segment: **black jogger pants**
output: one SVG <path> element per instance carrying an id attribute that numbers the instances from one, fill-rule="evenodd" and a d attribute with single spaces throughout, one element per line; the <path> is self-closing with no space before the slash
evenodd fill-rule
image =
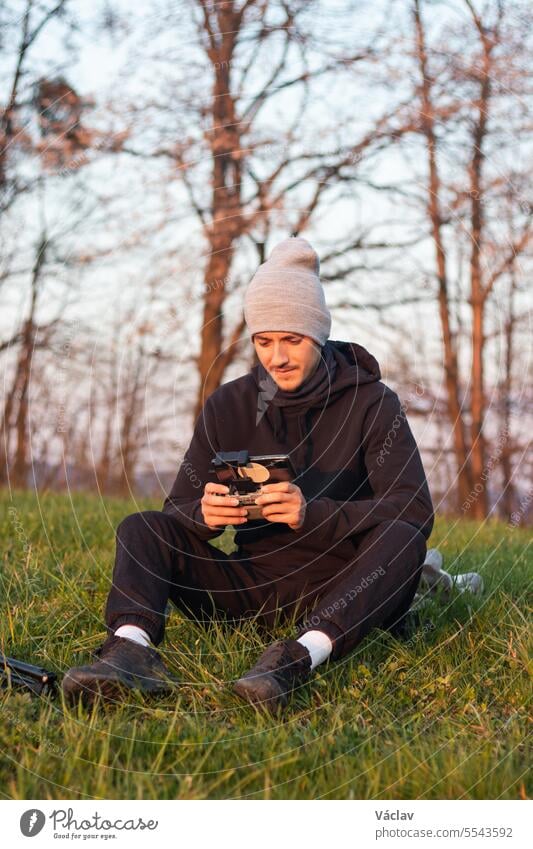
<path id="1" fill-rule="evenodd" d="M 240 558 L 236 551 L 227 556 L 179 524 L 175 518 L 159 511 L 145 511 L 128 515 L 117 527 L 115 567 L 105 615 L 110 633 L 123 624 L 135 624 L 146 630 L 155 646 L 163 639 L 167 604 L 169 599 L 184 613 L 201 622 L 217 618 L 236 620 L 256 618 L 257 623 L 269 629 L 291 617 L 298 628 L 296 637 L 313 628 L 326 632 L 333 642 L 332 660 L 348 654 L 374 626 L 390 627 L 406 613 L 416 592 L 426 551 L 426 539 L 414 526 L 399 520 L 386 521 L 349 539 L 353 546 L 353 555 L 344 561 L 331 561 L 335 564 L 325 575 L 323 562 L 320 569 L 311 566 L 292 575 L 272 575 L 266 565 Z"/>

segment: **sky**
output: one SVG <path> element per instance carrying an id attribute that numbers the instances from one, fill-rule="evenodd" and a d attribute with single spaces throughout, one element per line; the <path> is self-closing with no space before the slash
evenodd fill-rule
<path id="1" fill-rule="evenodd" d="M 118 303 L 140 306 L 157 262 L 167 276 L 164 298 L 169 305 L 180 304 L 185 280 L 187 290 L 202 282 L 202 245 L 195 220 L 185 218 L 174 224 L 172 218 L 178 213 L 182 194 L 176 183 L 161 187 L 163 167 L 159 162 L 137 169 L 135 162 L 117 164 L 111 157 L 84 170 L 98 199 L 96 217 L 102 209 L 104 225 L 82 223 L 69 238 L 72 249 L 100 250 L 107 244 L 121 245 L 129 234 L 166 215 L 170 222 L 163 236 L 155 236 L 140 247 L 121 250 L 116 257 L 91 265 L 80 275 L 67 269 L 51 284 L 43 310 L 53 312 L 65 286 L 78 285 L 81 297 L 75 296 L 71 310 L 72 320 L 91 323 L 95 328 L 95 348 L 108 341 L 110 323 Z M 95 11 L 106 5 L 78 1 L 72 4 L 78 30 L 71 40 L 71 49 L 65 51 L 59 26 L 53 27 L 41 41 L 35 60 L 36 69 L 58 61 L 78 92 L 119 109 L 117 126 L 121 127 L 120 98 L 138 93 L 146 98 L 149 83 L 159 66 L 153 56 L 154 48 L 179 58 L 187 45 L 174 45 L 171 33 L 160 35 L 147 45 L 138 43 L 141 35 L 159 22 L 157 14 L 144 21 L 142 32 L 135 23 L 146 11 L 127 2 L 113 3 L 113 8 L 125 16 L 113 33 L 102 32 L 95 22 Z M 419 305 L 387 311 L 387 327 L 376 312 L 368 309 L 342 310 L 333 308 L 346 296 L 344 283 L 328 283 L 325 296 L 333 311 L 332 338 L 351 339 L 369 348 L 379 359 L 385 378 L 394 368 L 398 340 L 423 375 L 432 368 L 429 358 L 435 356 L 434 378 L 439 381 L 440 332 L 436 307 Z M 400 204 L 393 206 L 378 193 L 358 188 L 357 202 L 336 201 L 322 215 L 319 223 L 305 236 L 318 243 L 334 243 L 339 234 L 339 223 L 356 231 L 367 222 L 385 220 L 391 215 L 402 220 L 408 211 Z M 349 294 L 360 304 L 391 294 L 391 277 L 356 273 L 357 288 Z M 323 99 L 315 102 L 310 136 L 341 107 L 346 108 L 347 93 L 343 90 L 325 91 Z M 349 93 L 350 103 L 363 123 L 370 111 L 383 107 L 377 87 L 357 83 Z M 383 182 L 409 173 L 401 156 L 390 154 L 380 160 L 379 178 Z M 372 24 L 372 15 L 382 14 L 388 3 L 362 4 L 364 11 L 354 16 L 354 31 L 359 39 Z M 24 313 L 26 294 L 19 285 L 9 293 L 6 314 L 16 324 Z M 52 192 L 50 217 L 59 230 L 70 208 L 59 192 Z M 201 302 L 198 298 L 196 312 L 187 301 L 187 328 L 184 344 L 193 339 L 199 327 Z M 244 279 L 254 271 L 253 261 L 243 253 L 235 264 L 235 275 L 240 274 Z M 25 210 L 24 232 L 37 231 L 38 219 L 34 206 Z M 321 22 L 324 31 L 341 5 L 332 0 L 324 5 L 332 15 Z M 413 421 L 413 428 L 421 440 L 426 437 L 427 422 Z M 433 249 L 429 241 L 418 252 L 419 260 L 430 260 Z M 228 299 L 228 310 L 239 310 L 242 296 L 238 293 Z M 174 262 L 162 256 L 165 249 L 174 245 Z M 228 370 L 227 380 L 237 376 L 242 364 Z M 187 3 L 169 3 L 171 9 L 185 10 Z M 292 94 L 286 97 L 284 111 L 290 114 Z M 184 415 L 178 398 L 176 420 Z M 276 104 L 267 119 L 276 120 Z M 188 86 L 187 69 L 183 70 L 183 84 Z M 102 121 L 107 112 L 103 107 L 97 119 Z M 179 382 L 182 372 L 178 367 L 175 374 Z M 398 2 L 389 7 L 397 14 Z M 191 379 L 186 402 L 194 385 Z M 168 426 L 172 430 L 177 426 L 174 419 Z M 352 32 L 347 28 L 346 36 L 349 43 Z M 78 207 L 83 212 L 85 197 Z M 422 274 L 418 286 L 423 287 Z"/>

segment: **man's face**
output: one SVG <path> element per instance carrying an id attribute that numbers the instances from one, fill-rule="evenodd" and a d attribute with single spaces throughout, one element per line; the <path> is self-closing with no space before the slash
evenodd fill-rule
<path id="1" fill-rule="evenodd" d="M 254 334 L 253 341 L 256 352 L 260 362 L 272 377 L 280 389 L 288 391 L 294 391 L 309 377 L 314 373 L 320 360 L 320 348 L 316 342 L 309 337 L 294 333 L 282 332 L 263 332 Z"/>

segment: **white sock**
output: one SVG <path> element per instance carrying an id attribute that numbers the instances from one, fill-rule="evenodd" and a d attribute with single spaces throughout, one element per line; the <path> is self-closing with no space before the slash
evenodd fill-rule
<path id="1" fill-rule="evenodd" d="M 150 647 L 150 637 L 143 629 L 137 626 L 127 624 L 119 627 L 115 632 L 115 636 L 125 638 L 133 641 L 145 647 Z"/>
<path id="2" fill-rule="evenodd" d="M 311 670 L 328 658 L 333 648 L 332 640 L 323 632 L 319 630 L 310 630 L 296 640 L 307 648 L 311 656 Z"/>

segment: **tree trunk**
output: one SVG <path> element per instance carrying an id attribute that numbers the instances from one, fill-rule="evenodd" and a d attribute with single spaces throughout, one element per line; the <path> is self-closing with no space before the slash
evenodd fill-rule
<path id="1" fill-rule="evenodd" d="M 421 120 L 423 133 L 426 139 L 429 177 L 427 206 L 435 252 L 438 287 L 438 301 L 444 352 L 444 363 L 448 413 L 452 429 L 456 466 L 459 506 L 466 501 L 472 489 L 472 479 L 465 434 L 465 428 L 459 393 L 459 375 L 456 345 L 451 327 L 446 258 L 442 230 L 442 219 L 439 202 L 441 187 L 437 161 L 437 142 L 434 126 L 434 113 L 423 26 L 418 0 L 414 1 L 414 11 L 417 45 L 417 56 L 421 77 Z"/>
<path id="2" fill-rule="evenodd" d="M 14 487 L 25 487 L 27 483 L 28 447 L 29 438 L 28 429 L 28 397 L 30 389 L 31 370 L 34 350 L 36 324 L 35 320 L 40 276 L 45 259 L 47 246 L 47 236 L 43 234 L 38 245 L 34 265 L 32 270 L 31 295 L 29 314 L 24 325 L 19 359 L 17 396 L 18 406 L 15 421 L 15 431 L 16 443 L 12 477 L 12 483 Z"/>
<path id="3" fill-rule="evenodd" d="M 95 470 L 95 475 L 100 493 L 106 493 L 110 491 L 111 449 L 113 422 L 113 406 L 110 400 L 105 411 L 106 417 L 106 422 L 101 454 Z"/>
<path id="4" fill-rule="evenodd" d="M 120 469 L 117 482 L 117 489 L 120 494 L 127 496 L 135 489 L 134 482 L 135 465 L 139 447 L 137 443 L 135 427 L 140 412 L 139 407 L 139 389 L 141 382 L 143 359 L 142 349 L 138 349 L 131 386 L 123 401 L 122 418 L 120 433 Z"/>
<path id="5" fill-rule="evenodd" d="M 234 356 L 234 350 L 223 351 L 223 316 L 222 309 L 226 295 L 226 288 L 237 240 L 242 232 L 241 183 L 241 143 L 238 118 L 232 93 L 230 75 L 237 28 L 236 19 L 232 12 L 232 4 L 222 3 L 217 13 L 219 34 L 218 41 L 214 38 L 208 54 L 215 70 L 215 75 L 212 99 L 213 123 L 210 139 L 212 162 L 212 178 L 211 193 L 212 223 L 208 232 L 210 253 L 204 277 L 205 289 L 201 346 L 198 362 L 200 382 L 195 411 L 195 418 L 200 412 L 204 402 L 220 384 L 225 369 Z"/>
<path id="6" fill-rule="evenodd" d="M 502 494 L 499 504 L 501 517 L 509 522 L 514 508 L 515 490 L 513 479 L 512 452 L 513 446 L 511 428 L 511 405 L 513 378 L 514 332 L 515 328 L 514 297 L 516 286 L 515 274 L 512 270 L 509 291 L 508 314 L 505 329 L 505 352 L 504 379 L 501 386 L 502 406 L 502 433 L 505 440 L 501 451 Z"/>
<path id="7" fill-rule="evenodd" d="M 15 453 L 11 478 L 13 487 L 18 488 L 25 488 L 27 484 L 27 457 L 28 451 L 27 447 L 28 439 L 27 425 L 28 413 L 28 398 L 33 351 L 34 328 L 32 319 L 27 318 L 20 355 L 19 368 L 19 386 L 17 392 L 18 407 L 15 422 Z"/>
<path id="8" fill-rule="evenodd" d="M 223 350 L 223 316 L 222 309 L 226 295 L 225 287 L 233 255 L 233 248 L 223 232 L 213 238 L 211 253 L 205 274 L 206 290 L 204 299 L 203 322 L 201 333 L 201 348 L 198 360 L 200 382 L 195 411 L 195 419 L 209 395 L 220 385 L 226 361 Z"/>
<path id="9" fill-rule="evenodd" d="M 18 389 L 20 382 L 20 354 L 17 362 L 15 374 L 11 388 L 6 398 L 3 414 L 1 435 L 2 443 L 2 463 L 0 471 L 0 479 L 3 483 L 8 481 L 11 455 L 12 429 L 13 414 L 16 407 L 16 402 Z"/>
<path id="10" fill-rule="evenodd" d="M 471 405 L 471 451 L 472 473 L 476 494 L 476 498 L 472 505 L 472 515 L 479 520 L 488 516 L 489 506 L 488 493 L 486 485 L 486 448 L 483 430 L 485 411 L 484 370 L 484 353 L 485 341 L 484 326 L 485 304 L 486 300 L 483 285 L 481 265 L 481 255 L 483 239 L 483 200 L 482 171 L 484 160 L 483 144 L 485 140 L 491 87 L 490 76 L 490 52 L 484 42 L 484 60 L 480 82 L 480 92 L 477 121 L 472 138 L 472 157 L 470 170 L 471 226 L 470 282 L 471 288 L 472 328 Z"/>
<path id="11" fill-rule="evenodd" d="M 472 350 L 471 389 L 471 457 L 473 484 L 476 494 L 475 500 L 472 504 L 472 516 L 480 520 L 487 516 L 489 507 L 486 483 L 485 457 L 486 453 L 485 438 L 483 433 L 484 407 L 484 371 L 483 367 L 484 335 L 484 303 L 478 292 L 477 286 L 472 278 Z"/>

